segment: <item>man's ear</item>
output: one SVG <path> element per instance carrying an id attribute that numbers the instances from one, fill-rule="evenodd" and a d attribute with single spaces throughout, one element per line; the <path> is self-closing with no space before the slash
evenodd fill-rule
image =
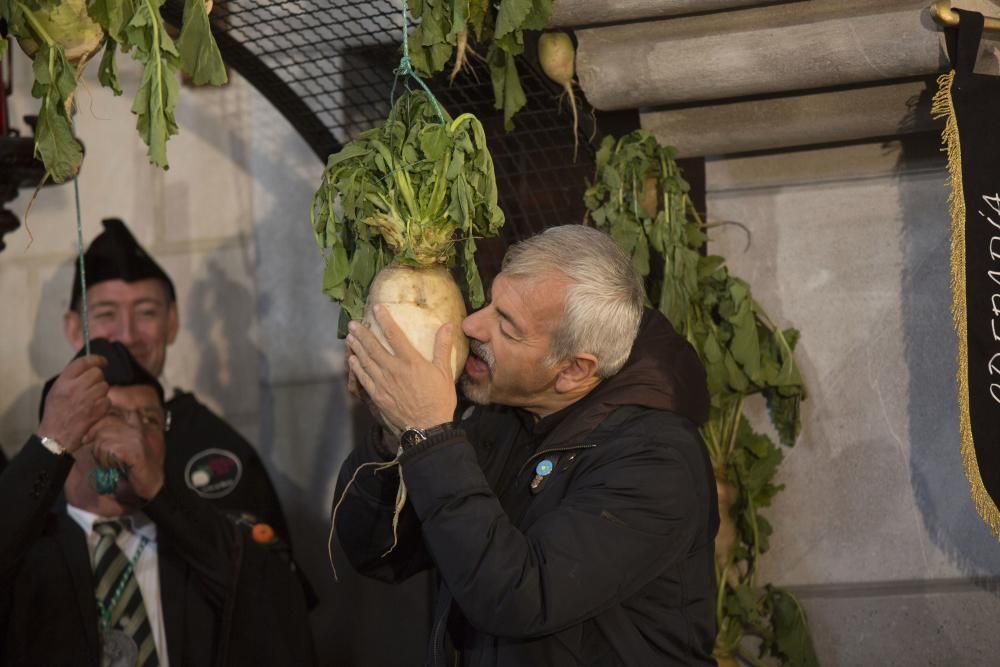
<path id="1" fill-rule="evenodd" d="M 72 347 L 74 351 L 79 350 L 83 345 L 83 326 L 81 314 L 72 310 L 68 310 L 63 316 L 64 332 L 65 336 L 68 342 Z"/>
<path id="2" fill-rule="evenodd" d="M 588 390 L 601 381 L 597 375 L 598 361 L 594 355 L 587 353 L 580 353 L 563 362 L 564 366 L 559 372 L 556 378 L 555 388 L 558 393 L 570 393 L 581 390 Z"/>
<path id="3" fill-rule="evenodd" d="M 175 341 L 179 328 L 179 317 L 176 302 L 171 302 L 168 307 L 167 338 L 167 345 L 171 345 Z"/>

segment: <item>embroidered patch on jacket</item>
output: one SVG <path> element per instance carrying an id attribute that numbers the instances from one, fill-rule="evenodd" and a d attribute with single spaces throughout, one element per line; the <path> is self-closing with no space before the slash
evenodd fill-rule
<path id="1" fill-rule="evenodd" d="M 191 458 L 187 464 L 185 471 L 185 480 L 188 486 L 202 497 L 208 499 L 216 499 L 226 496 L 236 488 L 242 476 L 242 463 L 235 454 L 227 450 L 212 448 L 203 451 Z"/>

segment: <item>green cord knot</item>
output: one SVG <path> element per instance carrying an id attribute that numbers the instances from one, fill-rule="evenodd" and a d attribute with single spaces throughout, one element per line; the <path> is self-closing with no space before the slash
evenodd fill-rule
<path id="1" fill-rule="evenodd" d="M 91 472 L 95 490 L 100 494 L 105 495 L 113 495 L 116 490 L 118 482 L 121 478 L 121 474 L 119 470 L 115 468 L 107 468 L 99 465 Z"/>
<path id="2" fill-rule="evenodd" d="M 401 58 L 399 65 L 396 71 L 397 74 L 405 76 L 408 75 L 415 75 L 410 58 L 406 53 Z"/>
<path id="3" fill-rule="evenodd" d="M 400 76 L 408 76 L 414 78 L 428 96 L 442 124 L 447 126 L 447 120 L 436 98 L 422 79 L 413 68 L 409 55 L 408 40 L 408 24 L 406 0 L 400 0 L 401 9 L 402 39 L 402 54 L 390 94 L 390 107 L 392 106 L 395 98 L 396 79 Z"/>

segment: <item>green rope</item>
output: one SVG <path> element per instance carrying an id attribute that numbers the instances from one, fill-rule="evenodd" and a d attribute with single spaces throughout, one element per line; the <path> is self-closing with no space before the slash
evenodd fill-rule
<path id="1" fill-rule="evenodd" d="M 73 178 L 75 199 L 78 249 L 78 259 L 80 275 L 81 291 L 80 299 L 85 349 L 85 354 L 90 356 L 90 344 L 89 317 L 86 294 L 87 293 L 81 209 L 79 192 L 78 177 Z M 114 495 L 121 474 L 116 468 L 106 468 L 99 465 L 92 471 L 92 478 L 96 492 L 106 495 Z"/>
<path id="2" fill-rule="evenodd" d="M 73 178 L 76 208 L 77 235 L 78 245 L 78 257 L 81 285 L 81 301 L 83 328 L 86 355 L 90 355 L 90 340 L 88 308 L 86 296 L 86 274 L 84 256 L 84 251 L 81 216 L 81 211 L 78 182 L 75 177 Z"/>
<path id="3" fill-rule="evenodd" d="M 403 38 L 402 47 L 402 55 L 398 67 L 395 71 L 396 76 L 393 81 L 392 89 L 390 95 L 390 107 L 395 99 L 396 82 L 400 76 L 413 78 L 427 94 L 442 124 L 447 124 L 445 115 L 436 98 L 424 81 L 413 68 L 409 55 L 408 38 L 407 0 L 400 0 L 402 21 L 401 20 Z"/>

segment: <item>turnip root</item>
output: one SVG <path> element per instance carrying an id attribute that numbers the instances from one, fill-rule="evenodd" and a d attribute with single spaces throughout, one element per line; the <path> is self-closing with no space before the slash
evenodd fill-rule
<path id="1" fill-rule="evenodd" d="M 724 471 L 717 471 L 715 476 L 717 489 L 720 524 L 715 540 L 715 554 L 716 562 L 720 572 L 725 571 L 727 566 L 731 565 L 733 551 L 736 545 L 738 535 L 736 523 L 731 511 L 739 499 L 739 489 L 731 482 L 727 478 Z M 738 573 L 731 568 L 726 579 L 732 583 L 738 582 Z"/>
<path id="2" fill-rule="evenodd" d="M 462 69 L 466 61 L 466 55 L 468 47 L 468 30 L 461 30 L 457 36 L 457 40 L 455 62 L 452 70 L 449 76 L 449 82 L 453 82 L 458 74 Z"/>
<path id="3" fill-rule="evenodd" d="M 568 34 L 561 32 L 550 32 L 542 34 L 539 38 L 538 47 L 539 61 L 544 72 L 550 79 L 562 87 L 568 96 L 573 118 L 574 156 L 575 162 L 578 151 L 578 117 L 575 98 L 573 90 L 575 67 L 575 49 L 571 39 Z"/>
<path id="4" fill-rule="evenodd" d="M 640 206 L 648 218 L 655 218 L 659 209 L 659 198 L 660 194 L 659 187 L 659 179 L 654 175 L 647 175 L 643 181 L 643 189 L 640 198 Z"/>

